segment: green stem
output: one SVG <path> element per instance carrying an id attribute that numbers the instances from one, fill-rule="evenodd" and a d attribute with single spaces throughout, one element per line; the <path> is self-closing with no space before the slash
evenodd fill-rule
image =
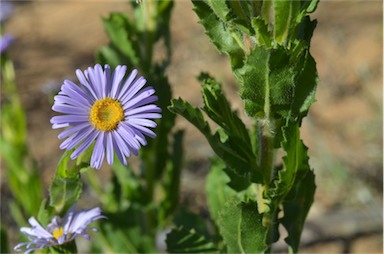
<path id="1" fill-rule="evenodd" d="M 152 150 L 145 150 L 147 151 L 143 151 L 142 159 L 143 163 L 144 176 L 146 184 L 145 202 L 146 206 L 144 216 L 145 217 L 144 228 L 147 233 L 152 234 L 155 227 L 155 220 L 153 212 L 152 206 L 154 202 L 155 177 L 155 170 L 153 154 Z"/>
<path id="2" fill-rule="evenodd" d="M 265 118 L 259 120 L 258 128 L 259 136 L 259 150 L 258 163 L 264 177 L 264 184 L 268 186 L 273 176 L 272 172 L 273 168 L 274 154 L 274 137 L 273 124 L 271 120 Z"/>
<path id="3" fill-rule="evenodd" d="M 259 127 L 259 165 L 264 177 L 264 188 L 262 188 L 263 193 L 267 191 L 270 184 L 273 178 L 274 172 L 273 173 L 274 165 L 274 124 L 269 118 L 259 119 L 258 129 Z M 268 229 L 267 239 L 268 249 L 266 253 L 270 252 L 271 245 L 276 237 L 275 227 L 276 221 L 276 213 L 277 209 L 275 204 L 268 204 L 266 208 L 265 206 L 263 198 L 263 194 L 261 194 L 259 204 L 262 204 L 261 210 L 265 212 L 263 218 L 263 225 Z"/>
<path id="4" fill-rule="evenodd" d="M 50 248 L 50 252 L 53 253 L 77 253 L 77 248 L 76 243 L 73 239 L 72 241 L 65 243 L 64 244 L 55 246 Z"/>
<path id="5" fill-rule="evenodd" d="M 143 65 L 143 69 L 145 72 L 149 72 L 152 62 L 153 49 L 154 39 L 154 33 L 156 28 L 156 24 L 155 15 L 154 14 L 156 10 L 156 6 L 153 5 L 157 3 L 156 2 L 152 0 L 145 0 L 142 2 L 143 18 L 145 24 L 144 33 L 144 52 L 142 52 L 144 57 Z"/>

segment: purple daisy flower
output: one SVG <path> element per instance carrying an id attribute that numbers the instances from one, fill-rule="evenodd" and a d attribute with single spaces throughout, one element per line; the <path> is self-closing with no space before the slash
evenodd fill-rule
<path id="1" fill-rule="evenodd" d="M 28 220 L 32 228 L 23 227 L 19 230 L 24 234 L 28 236 L 30 242 L 24 242 L 19 244 L 14 247 L 14 251 L 23 251 L 26 253 L 39 249 L 63 244 L 73 240 L 78 236 L 82 236 L 89 240 L 90 236 L 87 234 L 88 226 L 91 223 L 99 219 L 107 217 L 102 215 L 102 212 L 100 208 L 95 208 L 87 210 L 83 210 L 75 212 L 76 205 L 73 205 L 62 220 L 59 216 L 53 217 L 50 224 L 44 229 L 39 222 L 33 217 Z M 96 232 L 98 231 L 96 228 L 92 227 L 90 229 Z"/>
<path id="2" fill-rule="evenodd" d="M 1 54 L 6 51 L 9 46 L 13 43 L 14 39 L 14 37 L 9 34 L 4 34 L 6 35 L 0 36 L 0 54 Z"/>
<path id="3" fill-rule="evenodd" d="M 61 149 L 71 150 L 76 147 L 75 151 L 71 154 L 71 159 L 75 159 L 93 143 L 95 144 L 91 159 L 91 167 L 98 169 L 101 167 L 105 154 L 109 165 L 113 164 L 115 152 L 123 164 L 127 164 L 126 158 L 133 154 L 137 155 L 139 149 L 147 144 L 145 136 L 156 138 L 155 134 L 150 128 L 156 127 L 156 123 L 152 119 L 161 118 L 161 110 L 157 105 L 153 104 L 158 98 L 154 95 L 155 91 L 152 87 L 143 88 L 147 81 L 141 76 L 134 81 L 138 71 L 134 69 L 125 79 L 127 66 L 119 66 L 111 73 L 110 67 L 105 64 L 104 71 L 98 63 L 94 68 L 89 67 L 84 73 L 79 70 L 75 72 L 81 84 L 80 86 L 66 79 L 59 92 L 54 99 L 53 111 L 65 114 L 51 118 L 52 128 L 67 128 L 58 135 L 59 139 L 67 139 L 60 145 Z"/>
<path id="4" fill-rule="evenodd" d="M 14 7 L 11 1 L 0 0 L 0 23 L 2 23 L 4 22 L 12 15 Z"/>

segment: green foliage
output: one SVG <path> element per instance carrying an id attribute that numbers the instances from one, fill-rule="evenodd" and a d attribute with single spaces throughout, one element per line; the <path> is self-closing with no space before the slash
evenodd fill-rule
<path id="1" fill-rule="evenodd" d="M 168 232 L 166 241 L 167 245 L 167 251 L 170 253 L 218 253 L 218 252 L 214 244 L 206 239 L 205 237 L 196 233 L 194 229 L 188 230 L 182 227 L 174 229 L 169 233 Z"/>
<path id="2" fill-rule="evenodd" d="M 222 22 L 226 20 L 226 14 L 228 10 L 224 1 L 210 1 L 211 6 L 213 2 L 215 8 L 219 15 L 212 15 L 212 11 L 209 4 L 205 1 L 195 0 L 197 1 L 192 1 L 194 5 L 194 10 L 200 19 L 200 23 L 204 26 L 205 30 L 211 41 L 216 47 L 220 52 L 225 53 L 230 57 L 231 61 L 232 68 L 236 68 L 241 67 L 244 57 L 244 53 L 241 32 L 234 29 L 227 23 Z"/>
<path id="3" fill-rule="evenodd" d="M 262 115 L 271 116 L 277 118 L 282 117 L 286 119 L 300 119 L 305 116 L 310 106 L 314 101 L 314 96 L 316 87 L 317 79 L 316 67 L 312 57 L 307 50 L 302 51 L 298 57 L 291 55 L 282 46 L 275 49 L 269 49 L 262 47 L 255 47 L 247 57 L 245 66 L 237 72 L 242 77 L 241 84 L 241 96 L 245 101 L 245 109 L 249 116 Z"/>
<path id="4" fill-rule="evenodd" d="M 109 219 L 100 223 L 100 231 L 95 237 L 98 248 L 97 252 L 103 252 L 136 253 L 151 253 L 155 252 L 154 243 L 155 239 L 145 231 L 141 224 L 144 223 L 143 213 L 138 208 L 130 207 L 132 208 L 121 210 L 122 211 L 105 212 L 105 216 Z"/>
<path id="5" fill-rule="evenodd" d="M 161 218 L 167 218 L 176 210 L 179 199 L 180 187 L 180 181 L 182 165 L 183 151 L 182 142 L 184 133 L 183 131 L 179 131 L 174 134 L 173 152 L 172 156 L 171 161 L 167 168 L 166 177 L 164 184 L 164 191 L 165 193 L 160 212 L 165 214 L 160 215 Z"/>
<path id="6" fill-rule="evenodd" d="M 308 170 L 306 171 L 302 171 L 298 173 L 301 176 L 296 177 L 296 181 L 294 184 L 294 186 L 288 194 L 283 204 L 284 217 L 281 220 L 281 222 L 287 230 L 288 234 L 287 238 L 285 238 L 286 243 L 288 244 L 291 252 L 296 253 L 298 252 L 301 234 L 307 215 L 314 200 L 314 196 L 316 187 L 315 182 L 315 176 L 312 170 Z"/>
<path id="7" fill-rule="evenodd" d="M 291 252 L 298 252 L 301 233 L 314 196 L 315 188 L 315 178 L 309 164 L 308 149 L 300 138 L 300 126 L 315 98 L 316 87 L 318 80 L 315 61 L 310 53 L 310 42 L 317 23 L 307 16 L 316 9 L 318 0 L 271 0 L 257 1 L 193 0 L 194 9 L 207 35 L 220 53 L 228 55 L 233 73 L 238 85 L 240 98 L 244 101 L 244 110 L 254 122 L 250 130 L 232 108 L 219 83 L 205 72 L 199 77 L 204 105 L 198 109 L 182 99 L 172 99 L 172 90 L 165 72 L 171 60 L 170 20 L 173 4 L 172 0 L 150 1 L 143 0 L 140 5 L 132 1 L 132 13 L 113 13 L 101 20 L 110 41 L 97 52 L 97 61 L 112 66 L 127 65 L 129 69 L 138 69 L 156 91 L 157 103 L 162 110 L 162 118 L 157 120 L 156 138 L 148 140 L 148 144 L 140 150 L 138 168 L 131 164 L 126 166 L 115 160 L 110 179 L 103 184 L 94 173 L 89 171 L 90 149 L 81 155 L 75 163 L 70 161 L 70 151 L 66 151 L 61 158 L 49 189 L 49 204 L 41 196 L 41 182 L 34 163 L 29 157 L 26 142 L 26 117 L 15 89 L 13 68 L 9 61 L 2 66 L 2 73 L 6 79 L 5 92 L 8 100 L 3 104 L 0 152 L 6 163 L 9 185 L 15 198 L 9 205 L 14 219 L 20 224 L 25 224 L 25 215 L 36 216 L 43 225 L 47 225 L 54 214 L 62 214 L 78 201 L 82 193 L 83 184 L 81 175 L 85 173 L 88 185 L 94 190 L 108 219 L 99 225 L 100 231 L 91 247 L 91 252 L 127 252 L 131 253 L 156 252 L 156 236 L 173 225 L 166 239 L 167 251 L 171 253 L 203 253 L 207 252 L 248 253 L 263 253 L 271 251 L 271 246 L 280 238 L 278 230 L 280 223 L 286 228 L 288 235 L 285 239 Z M 209 214 L 209 219 L 179 207 L 180 182 L 183 159 L 183 131 L 173 131 L 176 114 L 181 115 L 196 127 L 205 137 L 216 155 L 211 160 L 211 166 L 205 185 Z M 77 251 L 75 241 L 67 245 L 51 248 L 42 252 L 68 253 Z M 164 59 L 155 62 L 153 57 L 155 49 L 161 42 L 166 52 Z M 283 165 L 276 165 L 276 155 L 279 150 L 286 154 L 281 158 Z M 5 234 L 1 227 L 1 239 L 3 243 Z M 277 217 L 282 209 L 284 214 L 282 218 Z"/>
<path id="8" fill-rule="evenodd" d="M 49 191 L 50 197 L 50 201 L 49 205 L 55 209 L 56 213 L 61 213 L 69 209 L 80 197 L 82 190 L 82 182 L 80 178 L 80 170 L 82 169 L 82 165 L 69 165 L 70 155 L 72 150 L 65 152 L 59 162 L 56 173 L 52 181 Z"/>
<path id="9" fill-rule="evenodd" d="M 277 115 L 282 115 L 287 117 L 289 112 L 290 106 L 293 99 L 293 91 L 294 85 L 293 78 L 294 74 L 292 69 L 289 64 L 289 58 L 283 48 L 272 49 L 268 49 L 261 47 L 255 47 L 247 57 L 244 67 L 239 71 L 239 75 L 242 77 L 241 96 L 245 101 L 245 109 L 249 116 L 261 115 L 272 116 L 272 112 Z"/>
<path id="10" fill-rule="evenodd" d="M 132 23 L 128 18 L 128 14 L 122 13 L 113 13 L 107 18 L 103 18 L 103 24 L 105 28 L 109 38 L 111 40 L 111 44 L 107 46 L 101 48 L 98 54 L 99 59 L 102 62 L 107 62 L 114 68 L 123 61 L 128 62 L 129 60 L 130 66 L 137 66 L 140 60 L 140 56 L 136 53 L 141 51 L 139 49 L 139 44 L 138 40 L 133 38 L 134 36 L 135 28 Z"/>
<path id="11" fill-rule="evenodd" d="M 65 243 L 62 245 L 58 245 L 53 247 L 49 247 L 48 249 L 50 254 L 64 254 L 77 253 L 77 247 L 75 242 L 73 241 Z"/>
<path id="12" fill-rule="evenodd" d="M 210 214 L 213 219 L 217 225 L 219 218 L 219 213 L 223 208 L 225 203 L 231 198 L 235 196 L 238 193 L 232 189 L 227 185 L 231 179 L 224 171 L 225 165 L 221 160 L 217 159 L 211 159 L 211 166 L 210 171 L 206 179 L 206 187 L 207 201 Z"/>
<path id="13" fill-rule="evenodd" d="M 0 224 L 0 252 L 3 253 L 9 253 L 7 234 L 6 230 L 4 229 L 2 224 Z"/>
<path id="14" fill-rule="evenodd" d="M 138 69 L 147 80 L 147 84 L 154 87 L 158 99 L 156 103 L 162 110 L 162 118 L 157 120 L 157 126 L 155 130 L 156 138 L 147 140 L 148 144 L 140 150 L 139 156 L 140 160 L 140 167 L 137 171 L 130 165 L 126 167 L 117 162 L 113 167 L 112 183 L 104 188 L 98 187 L 99 181 L 92 176 L 87 175 L 94 189 L 101 195 L 105 208 L 113 217 L 114 213 L 124 214 L 131 213 L 133 208 L 137 221 L 127 226 L 131 228 L 127 232 L 118 230 L 121 226 L 118 221 L 111 221 L 110 229 L 107 225 L 101 232 L 106 242 L 124 240 L 125 244 L 117 243 L 113 244 L 105 243 L 102 249 L 114 252 L 125 252 L 129 250 L 133 252 L 154 252 L 153 248 L 155 235 L 158 230 L 169 223 L 170 218 L 177 208 L 179 199 L 179 190 L 183 156 L 182 142 L 183 138 L 183 131 L 172 132 L 176 115 L 171 113 L 167 108 L 172 97 L 172 91 L 165 71 L 171 59 L 170 18 L 173 7 L 173 1 L 167 0 L 160 1 L 143 1 L 140 5 L 132 3 L 132 15 L 121 13 L 113 13 L 108 17 L 103 19 L 103 25 L 110 40 L 109 44 L 100 48 L 96 57 L 98 62 L 105 63 L 112 66 L 125 65 L 132 69 Z M 166 52 L 165 57 L 156 63 L 153 58 L 155 47 L 162 42 Z M 141 242 L 139 236 L 152 241 Z"/>
<path id="15" fill-rule="evenodd" d="M 262 224 L 262 215 L 258 213 L 257 204 L 255 201 L 241 202 L 236 199 L 232 199 L 226 202 L 225 206 L 220 214 L 219 221 L 219 228 L 224 240 L 224 242 L 227 247 L 229 253 L 262 253 L 267 250 L 268 247 L 265 242 L 267 230 Z"/>
<path id="16" fill-rule="evenodd" d="M 286 227 L 289 234 L 286 241 L 294 253 L 298 251 L 300 236 L 305 219 L 313 200 L 315 187 L 313 174 L 308 163 L 307 147 L 301 141 L 299 128 L 311 105 L 315 100 L 315 91 L 318 80 L 315 62 L 309 51 L 311 38 L 317 21 L 311 21 L 308 15 L 316 9 L 318 0 L 302 1 L 282 1 L 278 0 L 264 1 L 206 1 L 193 1 L 194 9 L 206 33 L 219 52 L 229 56 L 233 73 L 238 83 L 240 96 L 243 100 L 246 113 L 256 121 L 251 133 L 232 110 L 218 83 L 206 74 L 200 76 L 204 105 L 203 109 L 195 108 L 181 99 L 173 100 L 169 110 L 182 116 L 198 128 L 205 137 L 220 160 L 212 159 L 211 171 L 206 182 L 207 199 L 211 215 L 218 227 L 228 252 L 257 253 L 270 251 L 271 245 L 279 239 L 278 227 L 280 222 Z M 275 155 L 277 149 L 282 149 L 287 154 L 282 158 L 283 165 L 275 165 Z M 203 112 L 219 126 L 213 134 L 211 128 L 204 116 Z M 278 219 L 280 207 L 284 209 L 284 218 Z"/>
<path id="17" fill-rule="evenodd" d="M 12 61 L 4 55 L 1 55 L 2 62 L 1 67 L 2 98 L 0 119 L 1 123 L 0 134 L 0 153 L 1 157 L 4 161 L 5 169 L 5 175 L 7 179 L 7 183 L 11 191 L 14 198 L 9 204 L 12 214 L 19 225 L 25 224 L 25 216 L 31 216 L 37 214 L 38 208 L 36 204 L 40 203 L 42 195 L 42 182 L 39 176 L 36 163 L 30 155 L 26 140 L 27 135 L 25 110 L 22 106 L 15 82 L 15 76 Z"/>
<path id="18" fill-rule="evenodd" d="M 215 80 L 205 75 L 202 76 L 208 78 L 204 80 L 202 86 L 203 92 L 204 106 L 203 111 L 220 126 L 214 134 L 213 134 L 200 109 L 194 108 L 188 103 L 180 99 L 171 101 L 171 105 L 169 108 L 172 112 L 180 114 L 197 127 L 206 138 L 215 152 L 226 164 L 232 174 L 237 175 L 243 179 L 248 179 L 252 178 L 255 182 L 261 182 L 261 174 L 256 163 L 256 159 L 252 151 L 252 147 L 247 129 L 238 117 L 236 113 L 231 111 L 229 103 L 223 94 L 220 86 Z M 241 190 L 248 186 L 243 184 L 243 186 L 238 185 L 233 188 Z"/>
<path id="19" fill-rule="evenodd" d="M 143 71 L 147 73 L 156 66 L 152 62 L 154 46 L 160 39 L 164 39 L 164 44 L 167 50 L 167 56 L 163 63 L 163 69 L 168 65 L 171 55 L 170 34 L 169 25 L 170 17 L 173 6 L 173 1 L 169 0 L 164 0 L 160 1 L 143 1 L 142 6 L 132 3 L 134 16 L 124 13 L 111 13 L 109 17 L 102 19 L 103 24 L 110 41 L 108 45 L 101 47 L 96 56 L 98 62 L 110 64 L 113 68 L 120 64 L 124 64 L 131 68 L 136 68 L 140 67 Z"/>

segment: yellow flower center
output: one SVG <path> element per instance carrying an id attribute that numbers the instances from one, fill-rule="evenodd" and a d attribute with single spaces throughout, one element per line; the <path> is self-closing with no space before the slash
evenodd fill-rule
<path id="1" fill-rule="evenodd" d="M 60 228 L 56 228 L 54 229 L 52 235 L 53 233 L 53 237 L 57 240 L 62 236 L 63 236 L 64 232 L 63 228 L 61 226 Z"/>
<path id="2" fill-rule="evenodd" d="M 92 125 L 96 128 L 101 131 L 110 131 L 116 128 L 119 122 L 124 121 L 124 112 L 122 107 L 119 101 L 111 98 L 105 98 L 95 102 L 92 106 L 90 112 L 90 121 Z"/>

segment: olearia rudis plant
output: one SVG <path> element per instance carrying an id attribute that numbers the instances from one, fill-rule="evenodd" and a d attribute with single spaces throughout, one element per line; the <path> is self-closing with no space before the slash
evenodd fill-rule
<path id="1" fill-rule="evenodd" d="M 144 0 L 131 3 L 133 16 L 126 13 L 112 13 L 102 21 L 110 42 L 96 53 L 97 64 L 85 70 L 76 70 L 77 81 L 65 80 L 54 99 L 52 110 L 56 112 L 51 121 L 53 129 L 62 129 L 57 138 L 62 140 L 60 148 L 64 150 L 49 188 L 49 198 L 43 199 L 37 173 L 33 171 L 26 189 L 34 189 L 26 196 L 10 185 L 18 203 L 17 217 L 24 238 L 14 247 L 15 251 L 50 253 L 74 253 L 80 249 L 74 239 L 80 237 L 90 240 L 87 251 L 94 253 L 151 253 L 155 252 L 186 253 L 218 252 L 223 253 L 268 253 L 273 251 L 273 245 L 279 238 L 279 226 L 283 225 L 288 235 L 285 239 L 290 253 L 298 252 L 302 230 L 314 197 L 316 179 L 310 166 L 306 147 L 300 138 L 300 126 L 315 98 L 315 92 L 318 79 L 315 62 L 310 53 L 310 42 L 316 23 L 307 16 L 317 8 L 318 0 L 301 1 L 287 0 L 234 1 L 214 0 L 193 1 L 194 9 L 206 33 L 219 52 L 228 56 L 246 113 L 254 122 L 248 127 L 233 110 L 220 85 L 213 77 L 206 73 L 200 75 L 204 106 L 198 109 L 182 99 L 173 99 L 169 82 L 165 72 L 171 60 L 170 19 L 174 1 L 166 0 L 156 1 Z M 210 159 L 211 165 L 206 181 L 206 191 L 209 219 L 191 212 L 178 204 L 182 163 L 182 131 L 173 130 L 176 114 L 184 117 L 204 135 L 216 155 Z M 100 207 L 77 210 L 76 205 L 82 196 L 84 186 L 89 186 L 98 199 Z M 3 129 L 1 138 L 10 150 L 12 142 L 26 150 L 24 125 L 19 125 L 20 140 L 13 141 L 8 129 Z M 93 169 L 110 168 L 112 177 L 101 181 Z M 162 42 L 165 56 L 161 61 L 154 61 L 155 47 Z M 9 151 L 1 149 L 10 173 L 14 171 Z M 129 160 L 135 154 L 139 161 L 137 169 Z M 16 99 L 7 112 L 21 107 Z M 17 111 L 20 116 L 19 123 L 25 122 L 23 109 Z M 210 118 L 218 126 L 215 131 L 205 118 Z M 13 178 L 20 183 L 22 174 L 16 173 Z M 1 73 L 11 73 L 4 68 Z M 89 226 L 97 222 L 97 227 Z"/>
<path id="2" fill-rule="evenodd" d="M 311 105 L 315 100 L 315 91 L 318 80 L 315 61 L 310 53 L 310 41 L 317 22 L 309 18 L 308 14 L 316 9 L 318 1 L 283 1 L 279 0 L 249 1 L 225 1 L 206 0 L 193 2 L 194 8 L 207 35 L 219 51 L 228 55 L 234 76 L 238 84 L 240 96 L 244 103 L 244 109 L 248 116 L 255 120 L 249 130 L 230 106 L 217 81 L 205 73 L 200 76 L 204 105 L 202 109 L 193 107 L 187 102 L 181 99 L 172 100 L 170 110 L 184 117 L 199 129 L 206 138 L 218 157 L 212 158 L 212 166 L 206 185 L 210 213 L 220 236 L 217 248 L 228 253 L 262 253 L 271 251 L 272 244 L 279 239 L 279 225 L 283 224 L 288 234 L 285 240 L 291 252 L 297 252 L 304 223 L 313 200 L 315 189 L 314 174 L 308 163 L 307 148 L 300 138 L 300 126 Z M 203 112 L 220 127 L 214 132 L 204 118 Z M 277 164 L 277 150 L 283 150 L 282 164 Z"/>

